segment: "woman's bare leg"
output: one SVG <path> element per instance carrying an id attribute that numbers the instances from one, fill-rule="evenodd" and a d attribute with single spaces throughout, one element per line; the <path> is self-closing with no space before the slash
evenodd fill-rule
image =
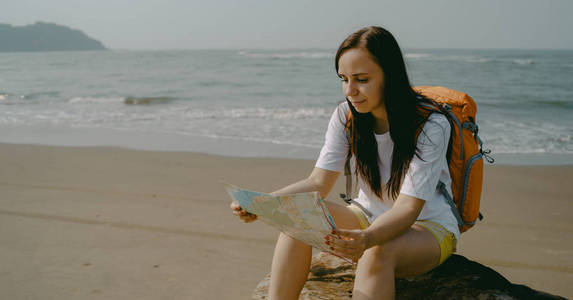
<path id="1" fill-rule="evenodd" d="M 426 229 L 417 225 L 413 225 L 408 231 L 385 244 L 381 246 L 375 246 L 365 251 L 357 266 L 353 295 L 353 299 L 394 299 L 395 293 L 395 277 L 406 277 L 419 275 L 429 271 L 438 265 L 440 257 L 440 249 L 438 244 L 432 233 Z"/>
<path id="2" fill-rule="evenodd" d="M 312 252 L 311 246 L 280 233 L 274 252 L 271 270 L 271 277 L 269 289 L 269 299 L 273 300 L 278 299 L 298 299 L 300 293 L 307 279 L 310 267 Z M 339 228 L 348 229 L 359 229 L 360 225 L 353 212 L 345 206 L 326 201 L 327 208 L 333 217 L 336 224 Z"/>
<path id="3" fill-rule="evenodd" d="M 290 237 L 282 233 L 280 233 L 274 252 L 271 270 L 271 276 L 269 290 L 269 299 L 297 299 L 306 281 L 310 267 L 312 252 L 311 246 Z"/>

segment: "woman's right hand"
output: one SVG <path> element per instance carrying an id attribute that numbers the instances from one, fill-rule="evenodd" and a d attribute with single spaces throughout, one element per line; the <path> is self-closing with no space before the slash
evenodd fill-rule
<path id="1" fill-rule="evenodd" d="M 250 213 L 245 210 L 237 203 L 236 202 L 232 202 L 230 206 L 233 211 L 233 214 L 241 218 L 245 223 L 249 223 L 254 221 L 257 220 L 257 215 L 253 214 Z"/>

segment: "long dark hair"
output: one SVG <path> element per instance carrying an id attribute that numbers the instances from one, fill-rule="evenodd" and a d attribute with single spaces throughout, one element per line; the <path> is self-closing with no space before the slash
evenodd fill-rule
<path id="1" fill-rule="evenodd" d="M 347 37 L 338 48 L 335 58 L 335 67 L 338 75 L 338 63 L 341 55 L 347 50 L 355 48 L 361 48 L 366 49 L 374 60 L 381 68 L 385 77 L 384 92 L 384 102 L 388 118 L 390 135 L 394 145 L 392 156 L 391 171 L 389 180 L 386 186 L 389 195 L 394 198 L 398 196 L 404 175 L 407 171 L 409 164 L 416 153 L 416 130 L 427 120 L 427 115 L 419 112 L 420 103 L 428 100 L 416 93 L 411 87 L 402 54 L 397 42 L 390 32 L 380 27 L 372 26 L 361 29 Z M 359 174 L 369 185 L 371 190 L 382 200 L 383 191 L 378 162 L 378 149 L 374 133 L 374 118 L 371 113 L 358 113 L 346 98 L 352 114 L 349 125 L 350 139 L 350 151 L 356 158 L 356 165 L 355 174 Z"/>

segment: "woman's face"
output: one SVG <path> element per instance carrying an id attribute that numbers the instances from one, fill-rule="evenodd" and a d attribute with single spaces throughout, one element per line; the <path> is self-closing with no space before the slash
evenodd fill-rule
<path id="1" fill-rule="evenodd" d="M 385 111 L 383 95 L 384 85 L 384 74 L 380 66 L 373 60 L 368 51 L 362 48 L 353 48 L 347 50 L 340 56 L 339 61 L 338 74 L 342 81 L 342 86 L 344 94 L 358 112 L 363 113 L 371 112 L 375 117 L 380 112 L 384 115 Z"/>

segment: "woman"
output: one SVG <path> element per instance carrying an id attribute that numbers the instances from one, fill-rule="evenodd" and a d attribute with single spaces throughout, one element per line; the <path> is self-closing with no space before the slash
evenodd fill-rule
<path id="1" fill-rule="evenodd" d="M 352 156 L 351 164 L 358 181 L 359 193 L 352 205 L 345 206 L 327 202 L 327 206 L 339 229 L 331 235 L 325 237 L 325 242 L 334 251 L 357 262 L 353 299 L 394 299 L 394 278 L 414 276 L 427 272 L 439 265 L 454 251 L 459 232 L 456 220 L 442 195 L 436 187 L 439 180 L 445 183 L 449 192 L 451 183 L 446 156 L 451 127 L 444 115 L 423 113 L 422 104 L 428 100 L 414 92 L 409 82 L 400 48 L 392 35 L 381 27 L 366 27 L 352 34 L 340 46 L 335 57 L 335 68 L 341 80 L 346 100 L 337 107 L 330 120 L 324 145 L 313 171 L 308 178 L 277 191 L 275 195 L 314 191 L 318 191 L 323 198 L 327 196 L 344 167 L 349 152 Z M 308 275 L 311 258 L 311 246 L 280 233 L 272 263 L 269 293 L 270 299 L 297 299 Z M 236 204 L 231 204 L 234 213 L 246 222 L 256 221 L 256 215 L 249 214 Z M 352 112 L 346 129 L 348 110 Z"/>

